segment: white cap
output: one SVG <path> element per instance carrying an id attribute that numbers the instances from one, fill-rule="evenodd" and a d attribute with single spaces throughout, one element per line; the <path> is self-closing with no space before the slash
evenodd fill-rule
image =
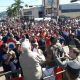
<path id="1" fill-rule="evenodd" d="M 22 44 L 18 41 L 16 41 L 16 44 Z"/>
<path id="2" fill-rule="evenodd" d="M 62 45 L 58 42 L 60 41 L 57 41 L 56 46 L 62 47 Z"/>
<path id="3" fill-rule="evenodd" d="M 3 37 L 1 35 L 0 37 L 1 41 Z"/>
<path id="4" fill-rule="evenodd" d="M 23 50 L 29 50 L 31 48 L 31 44 L 28 39 L 25 39 L 23 43 L 22 41 L 22 45 L 21 45 Z"/>
<path id="5" fill-rule="evenodd" d="M 32 44 L 39 46 L 38 45 L 38 43 L 36 42 Z"/>

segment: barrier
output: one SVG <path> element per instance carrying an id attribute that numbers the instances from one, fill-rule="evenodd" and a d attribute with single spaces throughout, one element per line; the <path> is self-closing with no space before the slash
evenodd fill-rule
<path id="1" fill-rule="evenodd" d="M 49 75 L 51 76 L 44 77 L 43 80 L 47 79 L 54 76 L 55 75 Z M 65 70 L 64 70 L 62 71 L 61 71 L 55 74 L 57 75 L 65 72 Z"/>
<path id="2" fill-rule="evenodd" d="M 24 80 L 24 78 L 22 77 L 17 77 L 15 78 L 10 79 L 12 80 Z"/>
<path id="3" fill-rule="evenodd" d="M 14 73 L 20 73 L 21 71 L 21 69 L 18 69 L 20 70 L 16 70 L 15 72 L 10 71 L 1 73 L 0 76 L 0 77 L 6 75 L 8 75 Z"/>
<path id="4" fill-rule="evenodd" d="M 7 71 L 9 72 L 2 73 L 1 72 L 0 77 L 5 75 L 9 75 L 13 73 L 15 73 L 11 71 Z M 12 80 L 24 80 L 24 78 L 22 77 L 16 77 L 14 78 L 10 79 Z M 65 70 L 58 72 L 54 75 L 56 76 L 60 74 L 65 72 Z M 44 77 L 43 80 L 45 80 L 49 78 L 55 76 L 53 75 L 49 75 L 51 76 Z M 21 71 L 21 69 L 19 70 L 14 71 L 18 73 L 22 72 Z"/>
<path id="5" fill-rule="evenodd" d="M 62 80 L 64 76 L 63 77 L 63 73 L 66 71 L 64 70 L 60 67 L 59 66 L 55 68 L 50 68 L 48 69 L 44 68 L 43 71 L 43 80 Z"/>

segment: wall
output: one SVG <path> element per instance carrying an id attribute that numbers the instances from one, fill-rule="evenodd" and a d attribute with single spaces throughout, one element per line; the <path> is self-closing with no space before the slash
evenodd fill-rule
<path id="1" fill-rule="evenodd" d="M 47 8 L 51 8 L 52 3 L 53 3 L 53 7 L 57 8 L 57 1 L 59 0 L 46 0 L 42 0 L 42 4 L 44 7 L 44 1 L 45 1 L 45 7 Z"/>
<path id="2" fill-rule="evenodd" d="M 75 18 L 79 16 L 80 16 L 80 12 L 70 12 L 66 13 L 68 12 L 64 13 L 59 12 L 59 15 L 63 15 L 69 17 Z"/>
<path id="3" fill-rule="evenodd" d="M 33 7 L 29 8 L 23 9 L 22 14 L 22 16 L 28 16 L 30 19 L 30 17 L 37 18 L 39 17 L 38 11 L 39 12 L 37 7 Z M 29 12 L 30 10 L 32 13 L 33 14 L 25 15 L 24 14 L 25 12 Z"/>

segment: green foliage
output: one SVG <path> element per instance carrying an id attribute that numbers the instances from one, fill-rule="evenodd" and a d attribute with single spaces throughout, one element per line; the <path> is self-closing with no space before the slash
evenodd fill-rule
<path id="1" fill-rule="evenodd" d="M 21 3 L 24 3 L 20 0 L 13 0 L 15 1 L 9 8 L 8 6 L 7 13 L 9 17 L 13 17 L 19 15 L 20 8 L 22 8 Z"/>

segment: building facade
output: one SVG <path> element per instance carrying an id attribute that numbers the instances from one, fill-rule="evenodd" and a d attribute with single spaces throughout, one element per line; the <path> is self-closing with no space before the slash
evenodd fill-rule
<path id="1" fill-rule="evenodd" d="M 52 16 L 57 16 L 58 15 L 59 5 L 59 0 L 42 0 L 42 4 L 44 8 L 44 15 L 47 16 L 51 17 Z"/>
<path id="2" fill-rule="evenodd" d="M 43 17 L 43 11 L 41 6 L 35 7 L 37 6 L 34 7 L 33 5 L 32 7 L 28 7 L 22 10 L 22 16 L 23 16 L 28 19 L 32 19 L 36 18 Z"/>
<path id="3" fill-rule="evenodd" d="M 54 4 L 54 6 L 53 5 L 51 6 L 52 3 L 51 2 L 52 0 L 51 1 L 50 0 L 48 1 L 48 0 L 42 0 L 45 1 L 45 5 L 44 2 L 43 3 L 41 6 L 32 6 L 32 7 L 27 7 L 22 10 L 22 16 L 26 17 L 27 19 L 42 18 L 42 17 L 53 17 L 53 16 L 67 16 L 67 17 L 71 17 L 74 18 L 80 16 L 80 4 L 77 3 L 74 3 L 74 4 L 64 4 L 64 5 L 58 5 L 59 4 L 59 2 L 57 2 L 57 0 L 56 0 L 56 2 L 53 3 Z M 55 0 L 53 0 L 54 2 Z M 53 6 L 54 8 L 52 8 Z M 50 1 L 50 2 L 49 2 Z"/>
<path id="4" fill-rule="evenodd" d="M 79 16 L 80 16 L 80 4 L 76 3 L 72 3 L 74 4 L 70 4 L 60 5 L 60 9 L 59 14 L 61 17 L 62 15 L 65 16 L 75 18 Z"/>

